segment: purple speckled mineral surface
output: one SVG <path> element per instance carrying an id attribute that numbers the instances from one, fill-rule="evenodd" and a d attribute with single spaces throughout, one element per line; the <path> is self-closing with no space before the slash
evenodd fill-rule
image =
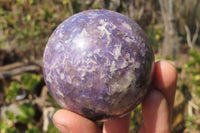
<path id="1" fill-rule="evenodd" d="M 45 81 L 50 92 L 60 106 L 84 116 L 92 120 L 105 120 L 122 116 L 126 114 L 136 107 L 143 99 L 148 90 L 148 87 L 151 81 L 154 61 L 154 56 L 152 48 L 145 34 L 139 26 L 132 20 L 121 14 L 111 11 L 102 9 L 98 10 L 90 10 L 81 12 L 70 17 L 60 24 L 55 30 L 49 39 L 45 50 L 43 59 L 44 65 L 44 73 Z"/>

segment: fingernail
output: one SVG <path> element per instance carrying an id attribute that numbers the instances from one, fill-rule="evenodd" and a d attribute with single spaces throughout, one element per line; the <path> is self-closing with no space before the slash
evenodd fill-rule
<path id="1" fill-rule="evenodd" d="M 53 122 L 57 129 L 62 133 L 70 133 L 70 131 L 67 126 L 60 124 L 53 120 Z"/>
<path id="2" fill-rule="evenodd" d="M 162 77 L 163 79 L 162 78 L 163 83 L 163 87 L 166 88 L 171 88 L 171 84 L 172 85 L 176 84 L 173 82 L 176 82 L 177 76 L 176 72 L 177 73 L 175 68 L 173 64 L 169 61 L 162 61 L 161 64 L 161 66 L 160 66 L 163 71 L 163 75 L 166 75 L 166 72 L 169 76 Z"/>

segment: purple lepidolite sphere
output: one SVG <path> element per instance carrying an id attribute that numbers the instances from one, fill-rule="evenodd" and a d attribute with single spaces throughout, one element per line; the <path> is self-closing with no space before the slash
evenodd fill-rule
<path id="1" fill-rule="evenodd" d="M 48 41 L 44 54 L 43 63 L 44 61 L 44 73 L 45 81 L 50 92 L 60 106 L 93 120 L 105 120 L 122 116 L 126 114 L 136 107 L 142 100 L 147 92 L 151 79 L 153 68 L 154 57 L 152 48 L 145 34 L 139 26 L 132 20 L 121 14 L 111 11 L 102 9 L 98 10 L 90 10 L 81 12 L 70 17 L 60 24 L 55 30 Z"/>

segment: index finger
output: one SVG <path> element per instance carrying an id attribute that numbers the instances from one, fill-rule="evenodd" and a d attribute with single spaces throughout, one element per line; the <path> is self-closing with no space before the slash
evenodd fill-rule
<path id="1" fill-rule="evenodd" d="M 165 97 L 167 101 L 168 105 L 169 115 L 170 122 L 172 118 L 172 113 L 174 101 L 175 93 L 176 90 L 177 74 L 175 67 L 168 61 L 160 61 L 156 63 L 155 67 L 153 83 L 154 87 L 160 91 Z"/>

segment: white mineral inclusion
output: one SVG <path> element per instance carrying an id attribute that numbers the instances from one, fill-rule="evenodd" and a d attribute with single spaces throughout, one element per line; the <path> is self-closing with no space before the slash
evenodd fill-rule
<path id="1" fill-rule="evenodd" d="M 60 76 L 61 76 L 61 80 L 64 80 L 65 76 L 64 73 L 61 73 Z"/>
<path id="2" fill-rule="evenodd" d="M 117 69 L 115 61 L 112 61 L 112 63 L 110 67 L 110 70 L 112 76 L 113 74 Z M 106 76 L 106 75 L 105 74 L 105 76 Z"/>
<path id="3" fill-rule="evenodd" d="M 61 33 L 59 33 L 59 37 L 62 38 L 63 38 L 64 35 Z"/>
<path id="4" fill-rule="evenodd" d="M 122 26 L 123 26 L 129 30 L 131 30 L 131 26 L 128 24 L 124 22 L 123 21 Z"/>
<path id="5" fill-rule="evenodd" d="M 63 98 L 64 98 L 64 94 L 58 89 L 56 90 L 56 94 L 62 97 Z"/>
<path id="6" fill-rule="evenodd" d="M 123 91 L 124 95 L 128 90 L 128 87 L 135 82 L 135 76 L 131 73 L 133 72 L 128 72 L 125 77 L 120 78 L 119 81 L 118 81 L 111 85 L 112 89 L 112 93 L 121 92 Z"/>
<path id="7" fill-rule="evenodd" d="M 113 51 L 113 55 L 116 61 L 121 55 L 121 44 L 117 44 L 119 45 L 116 45 L 115 49 Z"/>
<path id="8" fill-rule="evenodd" d="M 106 33 L 106 36 L 110 36 L 111 34 L 107 29 L 106 27 L 108 24 L 109 23 L 102 20 L 100 22 L 101 26 L 96 27 L 100 30 L 101 37 L 102 35 L 103 37 Z"/>
<path id="9" fill-rule="evenodd" d="M 115 29 L 117 27 L 111 23 L 106 22 L 106 21 L 102 19 L 99 21 L 99 25 L 101 26 L 97 26 L 98 31 L 99 29 L 100 35 L 101 37 L 106 36 L 108 40 L 107 43 L 106 48 L 108 46 L 111 40 L 111 36 L 110 38 L 111 34 L 110 32 L 107 28 L 107 26 L 112 26 L 112 29 Z"/>

